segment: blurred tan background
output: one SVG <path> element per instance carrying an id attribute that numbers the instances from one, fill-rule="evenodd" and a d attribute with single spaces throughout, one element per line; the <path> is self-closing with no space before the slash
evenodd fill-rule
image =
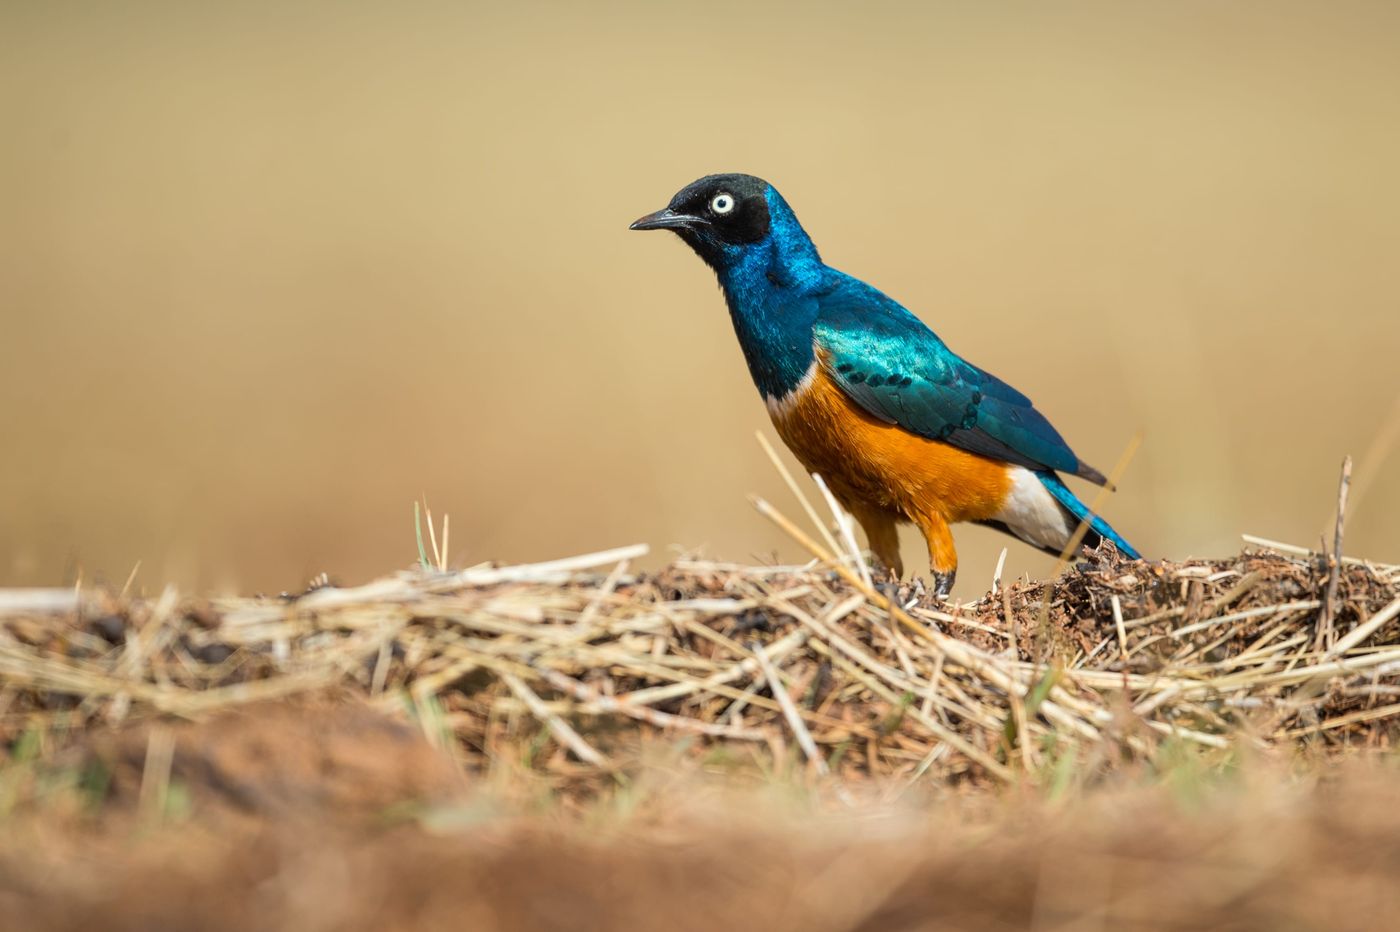
<path id="1" fill-rule="evenodd" d="M 751 435 L 766 422 L 711 275 L 674 237 L 628 233 L 625 226 L 704 172 L 742 170 L 769 177 L 795 206 L 828 261 L 899 297 L 960 352 L 1031 394 L 1086 459 L 1109 470 L 1134 431 L 1146 441 L 1105 513 L 1149 555 L 1230 552 L 1244 531 L 1312 545 L 1328 519 L 1342 454 L 1362 455 L 1397 409 L 1400 339 L 1400 6 L 1388 3 L 824 4 L 123 4 L 4 2 L 0 15 L 0 585 L 56 584 L 99 575 L 120 583 L 139 558 L 141 586 L 292 589 L 320 570 L 351 583 L 413 561 L 412 501 L 420 494 L 452 517 L 454 562 L 544 559 L 636 541 L 739 559 L 801 556 L 749 508 L 745 493 L 759 492 L 797 513 Z M 1400 459 L 1357 475 L 1365 494 L 1348 528 L 1348 551 L 1400 561 Z M 1004 537 L 964 527 L 962 596 L 984 588 Z M 1050 561 L 1011 543 L 1010 572 L 1044 572 Z"/>

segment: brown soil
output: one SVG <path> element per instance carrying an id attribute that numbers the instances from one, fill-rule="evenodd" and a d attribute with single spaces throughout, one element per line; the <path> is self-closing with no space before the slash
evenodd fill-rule
<path id="1" fill-rule="evenodd" d="M 286 704 L 267 704 L 224 712 L 202 723 L 134 727 L 92 734 L 73 753 L 59 758 L 59 767 L 77 757 L 80 767 L 99 765 L 108 775 L 107 799 L 109 811 L 130 813 L 139 806 L 143 777 L 153 745 L 164 733 L 173 744 L 168 781 L 189 795 L 189 801 L 204 821 L 248 817 L 282 820 L 370 817 L 398 806 L 447 802 L 461 795 L 465 784 L 460 769 L 448 756 L 431 747 L 413 727 L 354 701 L 340 702 L 325 698 Z"/>
<path id="2" fill-rule="evenodd" d="M 1141 929 L 1363 929 L 1400 908 L 1400 784 L 1381 770 L 1352 768 L 1320 788 L 1276 773 L 1246 775 L 1210 789 L 1112 789 L 1055 806 L 1039 795 L 944 795 L 917 807 L 902 802 L 851 810 L 816 797 L 778 802 L 713 794 L 703 781 L 678 783 L 659 793 L 619 792 L 611 807 L 569 818 L 556 809 L 530 814 L 458 782 L 459 767 L 406 726 L 355 704 L 258 705 L 199 724 L 172 726 L 171 784 L 186 787 L 190 810 L 150 822 L 147 753 L 167 739 L 143 726 L 94 736 L 55 762 L 101 761 L 112 770 L 107 801 L 98 814 L 58 819 L 37 800 L 11 816 L 0 852 L 0 921 L 4 928 L 150 930 L 494 929 L 853 930 L 1085 928 Z"/>

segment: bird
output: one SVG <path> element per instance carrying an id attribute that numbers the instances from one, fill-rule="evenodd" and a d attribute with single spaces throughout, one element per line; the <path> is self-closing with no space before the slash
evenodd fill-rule
<path id="1" fill-rule="evenodd" d="M 935 597 L 948 599 L 956 578 L 958 560 L 950 523 L 973 522 L 988 525 L 1056 556 L 1067 547 L 1081 522 L 1087 525 L 1082 546 L 1092 549 L 1108 539 L 1124 557 L 1141 559 L 1137 550 L 1069 490 L 1060 473 L 1107 486 L 1106 476 L 1080 459 L 1026 395 L 957 355 L 911 311 L 870 284 L 827 265 L 788 203 L 771 183 L 746 173 L 709 174 L 680 189 L 666 207 L 633 221 L 630 230 L 671 230 L 715 272 L 749 371 L 780 437 L 808 472 L 820 475 L 842 507 L 860 523 L 879 569 L 896 583 L 903 577 L 897 526 L 912 522 L 925 537 Z"/>

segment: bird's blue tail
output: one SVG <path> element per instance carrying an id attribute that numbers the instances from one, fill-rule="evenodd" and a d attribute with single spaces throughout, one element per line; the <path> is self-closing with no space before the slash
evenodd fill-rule
<path id="1" fill-rule="evenodd" d="M 1103 519 L 1091 513 L 1086 505 L 1078 499 L 1053 471 L 1040 471 L 1035 474 L 1060 505 L 1064 507 L 1077 521 L 1088 520 L 1089 529 L 1084 542 L 1086 546 L 1093 547 L 1098 545 L 1098 538 L 1105 538 L 1113 542 L 1120 553 L 1131 559 L 1141 559 L 1140 554 L 1117 532 Z"/>

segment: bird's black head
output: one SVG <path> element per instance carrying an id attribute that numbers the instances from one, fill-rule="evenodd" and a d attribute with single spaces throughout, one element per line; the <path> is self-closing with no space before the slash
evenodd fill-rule
<path id="1" fill-rule="evenodd" d="M 629 226 L 633 230 L 671 229 L 712 267 L 719 269 L 729 264 L 746 248 L 765 240 L 769 235 L 771 223 L 768 182 L 750 175 L 732 173 L 706 176 L 686 186 L 673 197 L 667 207 L 638 219 Z"/>

